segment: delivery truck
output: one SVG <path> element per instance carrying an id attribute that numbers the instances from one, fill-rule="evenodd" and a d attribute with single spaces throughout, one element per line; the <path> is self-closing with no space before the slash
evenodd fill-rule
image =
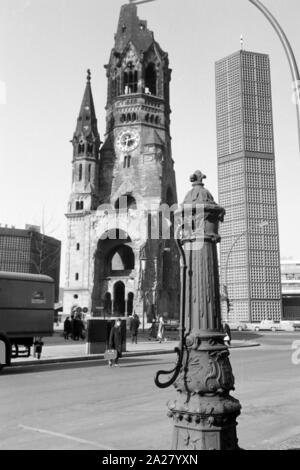
<path id="1" fill-rule="evenodd" d="M 29 357 L 31 353 L 31 349 L 34 343 L 35 339 L 47 336 L 52 336 L 53 333 L 55 289 L 54 284 L 54 280 L 50 277 L 44 275 L 4 272 L 0 271 L 0 369 L 11 364 L 11 359 L 19 357 Z"/>

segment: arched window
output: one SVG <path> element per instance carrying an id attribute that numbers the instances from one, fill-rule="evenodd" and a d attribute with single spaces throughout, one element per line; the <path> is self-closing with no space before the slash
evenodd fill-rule
<path id="1" fill-rule="evenodd" d="M 124 155 L 124 159 L 123 166 L 125 168 L 129 168 L 131 164 L 131 157 L 130 155 L 126 155 L 125 157 Z"/>
<path id="2" fill-rule="evenodd" d="M 91 180 L 91 164 L 89 164 L 88 169 L 88 182 L 92 181 Z"/>
<path id="3" fill-rule="evenodd" d="M 134 293 L 130 292 L 128 293 L 127 302 L 127 311 L 128 315 L 131 315 L 133 313 L 134 297 Z"/>
<path id="4" fill-rule="evenodd" d="M 136 201 L 134 197 L 130 195 L 123 195 L 117 200 L 115 204 L 115 208 L 118 212 L 120 211 L 125 212 L 123 211 L 127 211 L 130 209 L 136 209 L 137 207 Z"/>
<path id="5" fill-rule="evenodd" d="M 93 144 L 89 143 L 87 146 L 87 150 L 88 154 L 92 154 L 93 152 Z"/>
<path id="6" fill-rule="evenodd" d="M 134 269 L 135 259 L 133 251 L 129 246 L 125 245 L 122 245 L 115 249 L 110 253 L 110 262 L 111 272 L 118 271 L 125 271 Z"/>
<path id="7" fill-rule="evenodd" d="M 122 114 L 120 118 L 120 122 L 122 123 L 126 121 L 126 115 L 124 114 Z"/>
<path id="8" fill-rule="evenodd" d="M 123 315 L 124 315 L 125 311 L 125 286 L 123 282 L 119 280 L 114 286 L 114 296 L 113 313 L 118 316 Z"/>
<path id="9" fill-rule="evenodd" d="M 80 243 L 77 243 L 76 246 L 76 250 L 79 251 L 80 249 Z"/>
<path id="10" fill-rule="evenodd" d="M 80 182 L 82 179 L 82 164 L 79 164 L 79 168 L 78 179 Z"/>
<path id="11" fill-rule="evenodd" d="M 104 297 L 104 310 L 107 314 L 111 314 L 112 301 L 111 300 L 111 294 L 108 292 L 107 292 Z"/>
<path id="12" fill-rule="evenodd" d="M 145 92 L 149 94 L 154 95 L 156 96 L 157 92 L 157 76 L 155 64 L 151 63 L 146 67 L 145 76 Z"/>
<path id="13" fill-rule="evenodd" d="M 146 114 L 145 117 L 145 121 L 148 122 L 149 122 L 149 114 Z"/>
<path id="14" fill-rule="evenodd" d="M 131 114 L 127 114 L 127 122 L 131 122 Z"/>
<path id="15" fill-rule="evenodd" d="M 166 202 L 170 207 L 174 204 L 175 200 L 174 202 L 173 192 L 171 188 L 169 186 L 166 193 Z"/>
<path id="16" fill-rule="evenodd" d="M 152 123 L 153 125 L 154 121 L 154 115 L 151 115 L 150 118 L 150 123 Z"/>
<path id="17" fill-rule="evenodd" d="M 78 154 L 80 154 L 84 153 L 84 145 L 83 143 L 79 143 L 78 146 Z"/>
<path id="18" fill-rule="evenodd" d="M 157 126 L 160 122 L 160 120 L 159 116 L 156 116 L 155 119 L 155 123 Z"/>
<path id="19" fill-rule="evenodd" d="M 84 202 L 82 201 L 76 201 L 76 205 L 75 206 L 76 210 L 83 210 L 84 206 Z"/>
<path id="20" fill-rule="evenodd" d="M 138 89 L 138 72 L 135 70 L 131 70 L 129 71 L 125 71 L 124 74 L 124 89 L 123 94 L 128 94 L 137 93 Z"/>
<path id="21" fill-rule="evenodd" d="M 132 121 L 136 121 L 137 119 L 137 115 L 138 114 L 134 113 L 132 115 Z"/>

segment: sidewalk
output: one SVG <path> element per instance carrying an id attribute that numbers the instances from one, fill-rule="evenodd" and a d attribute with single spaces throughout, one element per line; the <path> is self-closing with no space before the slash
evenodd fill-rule
<path id="1" fill-rule="evenodd" d="M 62 362 L 71 362 L 103 359 L 103 354 L 87 354 L 87 344 L 82 342 L 72 342 L 56 345 L 47 345 L 43 347 L 42 358 L 39 360 L 31 356 L 28 358 L 21 358 L 13 359 L 11 365 L 14 366 L 38 364 L 42 364 Z M 137 344 L 131 344 L 129 341 L 126 346 L 126 352 L 122 354 L 125 357 L 144 356 L 148 355 L 169 354 L 174 352 L 174 348 L 178 346 L 178 340 L 174 341 L 168 341 L 161 343 L 154 341 L 142 341 Z M 230 349 L 235 348 L 241 348 L 259 346 L 259 344 L 249 341 L 241 341 L 233 340 Z"/>

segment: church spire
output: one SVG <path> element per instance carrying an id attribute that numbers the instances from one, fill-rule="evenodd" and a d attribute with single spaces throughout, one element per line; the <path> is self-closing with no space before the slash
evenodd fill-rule
<path id="1" fill-rule="evenodd" d="M 100 139 L 97 125 L 97 121 L 94 103 L 91 86 L 91 73 L 89 69 L 87 71 L 86 86 L 77 121 L 76 129 L 73 138 L 72 142 L 74 146 L 74 157 L 81 156 L 93 156 L 97 158 L 100 144 Z"/>

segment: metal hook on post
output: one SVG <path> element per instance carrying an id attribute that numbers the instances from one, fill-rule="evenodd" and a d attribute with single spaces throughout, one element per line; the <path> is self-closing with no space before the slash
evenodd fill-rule
<path id="1" fill-rule="evenodd" d="M 187 266 L 185 253 L 183 248 L 182 243 L 178 236 L 181 229 L 182 229 L 182 225 L 179 225 L 176 231 L 175 238 L 177 246 L 182 262 L 181 266 L 182 272 L 181 295 L 181 304 L 180 327 L 180 347 L 176 347 L 173 351 L 177 353 L 177 361 L 176 365 L 172 370 L 168 371 L 161 370 L 157 372 L 154 381 L 157 387 L 162 389 L 170 387 L 176 380 L 179 375 L 183 362 L 184 351 L 186 350 L 185 320 L 185 312 L 186 290 L 186 276 Z M 160 375 L 168 375 L 172 374 L 174 375 L 166 382 L 160 382 Z"/>

